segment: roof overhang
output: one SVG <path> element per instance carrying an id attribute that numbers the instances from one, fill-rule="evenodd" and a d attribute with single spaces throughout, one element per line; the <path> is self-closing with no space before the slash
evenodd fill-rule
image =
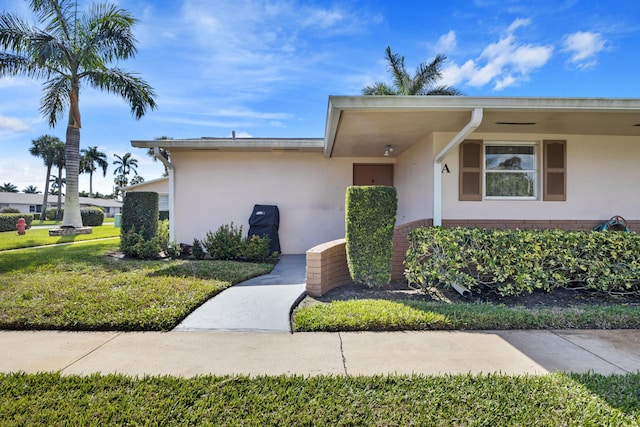
<path id="1" fill-rule="evenodd" d="M 391 156 L 395 157 L 431 133 L 440 132 L 457 133 L 467 125 L 474 109 L 483 109 L 483 121 L 475 132 L 489 133 L 566 134 L 640 136 L 640 99 L 570 98 L 523 98 L 444 96 L 360 96 L 354 97 L 330 96 L 329 100 L 323 152 L 326 157 L 382 157 L 385 145 L 392 145 L 394 149 Z"/>
<path id="2" fill-rule="evenodd" d="M 171 139 L 149 140 L 131 140 L 132 147 L 143 148 L 149 148 L 158 147 L 167 149 L 171 151 L 181 150 L 196 151 L 246 151 L 255 152 L 282 151 L 321 152 L 324 146 L 324 139 L 320 138 L 198 138 L 194 139 Z"/>

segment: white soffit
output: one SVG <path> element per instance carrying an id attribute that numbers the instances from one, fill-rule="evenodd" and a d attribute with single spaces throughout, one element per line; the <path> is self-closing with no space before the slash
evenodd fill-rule
<path id="1" fill-rule="evenodd" d="M 331 96 L 329 100 L 324 153 L 326 157 L 381 156 L 384 145 L 389 144 L 394 146 L 393 156 L 399 155 L 406 149 L 433 132 L 458 132 L 468 123 L 473 108 L 483 108 L 484 118 L 476 132 L 509 133 L 566 134 L 640 136 L 640 99 L 566 98 L 513 98 L 446 96 L 371 96 L 347 97 Z"/>

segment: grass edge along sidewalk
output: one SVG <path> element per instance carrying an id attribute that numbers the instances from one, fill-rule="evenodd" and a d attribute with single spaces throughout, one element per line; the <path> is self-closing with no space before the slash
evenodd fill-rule
<path id="1" fill-rule="evenodd" d="M 0 424 L 5 426 L 70 424 L 75 425 L 141 425 L 147 423 L 169 425 L 387 425 L 391 426 L 422 425 L 640 425 L 640 373 L 623 375 L 575 374 L 549 374 L 541 376 L 510 376 L 499 374 L 424 376 L 385 376 L 363 377 L 322 376 L 314 377 L 286 376 L 259 377 L 233 376 L 203 376 L 187 379 L 167 376 L 136 378 L 119 375 L 65 376 L 55 373 L 25 374 L 0 374 Z"/>

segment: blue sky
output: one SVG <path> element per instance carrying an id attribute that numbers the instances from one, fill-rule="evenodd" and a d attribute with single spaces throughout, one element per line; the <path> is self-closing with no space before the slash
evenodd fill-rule
<path id="1" fill-rule="evenodd" d="M 359 95 L 365 85 L 388 79 L 384 54 L 387 45 L 405 56 L 408 70 L 440 53 L 447 55 L 442 82 L 455 86 L 468 96 L 640 97 L 640 61 L 640 13 L 636 0 L 601 1 L 559 0 L 450 0 L 446 2 L 357 0 L 352 1 L 156 0 L 119 0 L 119 6 L 129 10 L 140 20 L 135 29 L 139 52 L 135 58 L 116 65 L 139 74 L 156 89 L 158 108 L 136 122 L 125 103 L 117 97 L 84 87 L 79 98 L 82 116 L 81 147 L 96 146 L 110 157 L 130 151 L 139 161 L 138 173 L 148 180 L 159 177 L 163 167 L 152 162 L 143 151 L 130 146 L 130 140 L 166 136 L 175 138 L 228 137 L 234 129 L 238 136 L 267 137 L 323 137 L 328 95 Z M 42 82 L 15 78 L 4 78 L 0 80 L 0 143 L 3 147 L 0 163 L 0 183 L 11 182 L 21 190 L 29 184 L 44 189 L 44 170 L 40 160 L 28 155 L 32 140 L 46 133 L 64 139 L 66 119 L 52 130 L 38 112 Z M 0 11 L 12 13 L 31 19 L 27 0 L 0 0 Z M 112 192 L 114 167 L 110 166 L 106 178 L 94 175 L 94 191 Z M 80 189 L 88 191 L 88 177 L 81 176 Z M 79 0 L 80 10 L 92 2 Z"/>

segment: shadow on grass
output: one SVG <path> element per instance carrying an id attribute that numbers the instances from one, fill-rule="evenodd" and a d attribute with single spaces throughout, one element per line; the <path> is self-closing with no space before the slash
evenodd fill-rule
<path id="1" fill-rule="evenodd" d="M 598 396 L 611 407 L 619 410 L 628 416 L 634 418 L 640 424 L 640 371 L 623 375 L 614 374 L 610 375 L 603 375 L 591 373 L 585 373 L 579 374 L 575 373 L 569 374 L 564 374 L 568 379 L 580 384 L 592 394 Z"/>

